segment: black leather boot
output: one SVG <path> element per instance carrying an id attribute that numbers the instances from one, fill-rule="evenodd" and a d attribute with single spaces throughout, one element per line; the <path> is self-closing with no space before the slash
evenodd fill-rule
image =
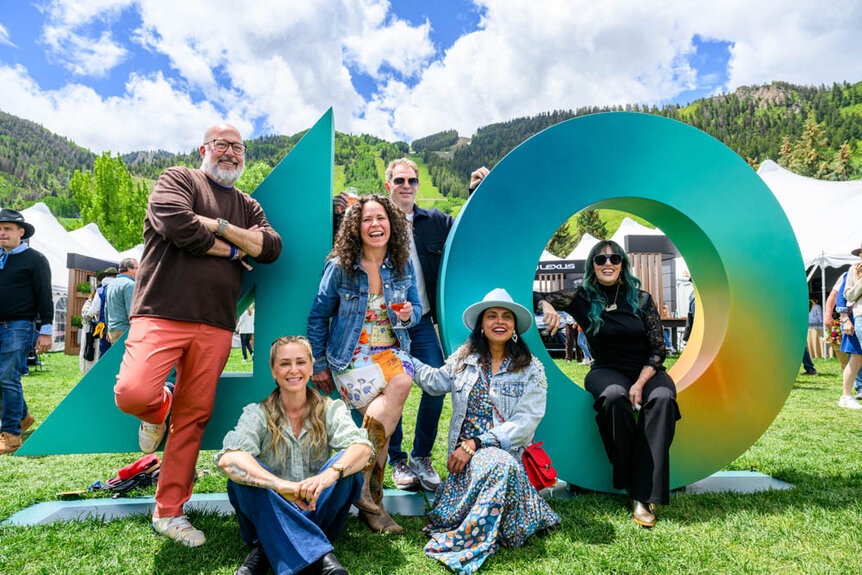
<path id="1" fill-rule="evenodd" d="M 261 545 L 259 544 L 253 547 L 240 567 L 235 571 L 235 575 L 264 575 L 270 572 L 270 564 Z"/>

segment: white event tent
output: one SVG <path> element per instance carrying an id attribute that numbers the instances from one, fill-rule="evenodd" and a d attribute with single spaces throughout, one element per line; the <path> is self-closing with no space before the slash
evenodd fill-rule
<path id="1" fill-rule="evenodd" d="M 564 259 L 569 260 L 586 260 L 590 250 L 600 241 L 589 233 L 584 233 L 579 243 Z"/>
<path id="2" fill-rule="evenodd" d="M 89 223 L 83 227 L 69 232 L 70 236 L 83 246 L 86 251 L 81 255 L 86 255 L 108 261 L 118 261 L 123 258 L 118 251 L 108 242 L 101 233 L 96 223 Z"/>
<path id="3" fill-rule="evenodd" d="M 839 269 L 861 261 L 852 255 L 851 250 L 862 246 L 862 226 L 856 225 L 853 216 L 860 211 L 855 206 L 862 208 L 862 180 L 840 181 L 824 181 L 798 175 L 783 168 L 770 159 L 761 164 L 757 172 L 776 197 L 788 218 L 799 246 L 808 279 L 819 271 L 821 279 L 821 303 L 825 302 L 827 293 L 838 274 L 833 273 L 827 282 L 827 268 Z M 825 341 L 826 332 L 824 327 L 823 336 Z"/>
<path id="4" fill-rule="evenodd" d="M 757 172 L 776 197 L 788 218 L 798 242 L 806 269 L 831 267 L 838 268 L 860 261 L 849 252 L 862 244 L 862 226 L 855 225 L 853 215 L 860 212 L 854 206 L 862 206 L 862 180 L 840 181 L 824 181 L 797 175 L 781 167 L 770 159 L 761 164 Z"/>
<path id="5" fill-rule="evenodd" d="M 50 266 L 55 309 L 54 323 L 55 327 L 55 336 L 52 350 L 59 350 L 64 348 L 60 326 L 64 326 L 68 294 L 69 271 L 67 267 L 68 253 L 76 254 L 110 262 L 118 262 L 121 256 L 102 235 L 95 224 L 90 224 L 72 232 L 67 231 L 44 203 L 39 202 L 21 211 L 26 221 L 34 226 L 36 232 L 28 241 L 31 246 L 46 256 Z"/>
<path id="6" fill-rule="evenodd" d="M 46 256 L 50 264 L 52 281 L 55 291 L 60 290 L 65 296 L 68 286 L 67 253 L 76 253 L 88 255 L 86 248 L 73 237 L 52 214 L 47 206 L 40 202 L 21 211 L 26 221 L 35 227 L 35 234 L 29 239 L 29 244 Z"/>

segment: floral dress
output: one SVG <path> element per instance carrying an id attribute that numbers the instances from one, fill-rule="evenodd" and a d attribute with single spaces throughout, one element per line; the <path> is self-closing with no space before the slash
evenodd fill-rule
<path id="1" fill-rule="evenodd" d="M 520 462 L 492 441 L 483 441 L 482 446 L 471 459 L 463 473 L 449 475 L 437 492 L 434 508 L 428 513 L 429 523 L 423 530 L 431 538 L 424 549 L 426 555 L 439 561 L 460 575 L 475 573 L 489 556 L 501 545 L 508 547 L 522 546 L 531 535 L 560 523 L 559 517 L 530 483 Z M 485 374 L 473 388 L 468 399 L 467 413 L 460 432 L 463 441 L 486 433 L 493 425 L 493 407 L 489 398 L 489 384 L 490 368 L 486 368 Z M 491 433 L 482 437 L 494 437 Z"/>
<path id="2" fill-rule="evenodd" d="M 410 357 L 400 349 L 398 339 L 393 331 L 385 299 L 382 294 L 369 294 L 362 331 L 350 363 L 345 370 L 333 374 L 341 399 L 348 405 L 356 409 L 364 407 L 378 395 L 392 377 L 401 373 L 406 373 L 412 377 L 413 367 Z"/>

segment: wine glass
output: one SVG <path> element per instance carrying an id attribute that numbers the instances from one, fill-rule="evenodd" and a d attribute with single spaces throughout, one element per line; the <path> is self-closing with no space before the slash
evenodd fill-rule
<path id="1" fill-rule="evenodd" d="M 401 289 L 395 289 L 391 292 L 392 294 L 389 303 L 389 307 L 395 312 L 396 316 L 401 312 L 406 305 L 407 302 L 405 290 Z"/>

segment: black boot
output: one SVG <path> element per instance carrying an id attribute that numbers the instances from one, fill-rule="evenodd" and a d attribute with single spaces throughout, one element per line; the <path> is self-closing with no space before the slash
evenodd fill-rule
<path id="1" fill-rule="evenodd" d="M 234 575 L 264 575 L 270 572 L 270 564 L 261 545 L 259 544 L 253 547 L 240 567 L 236 570 Z"/>
<path id="2" fill-rule="evenodd" d="M 320 559 L 319 562 L 321 566 L 320 575 L 349 575 L 348 571 L 343 566 L 339 561 L 333 552 L 329 552 Z"/>

